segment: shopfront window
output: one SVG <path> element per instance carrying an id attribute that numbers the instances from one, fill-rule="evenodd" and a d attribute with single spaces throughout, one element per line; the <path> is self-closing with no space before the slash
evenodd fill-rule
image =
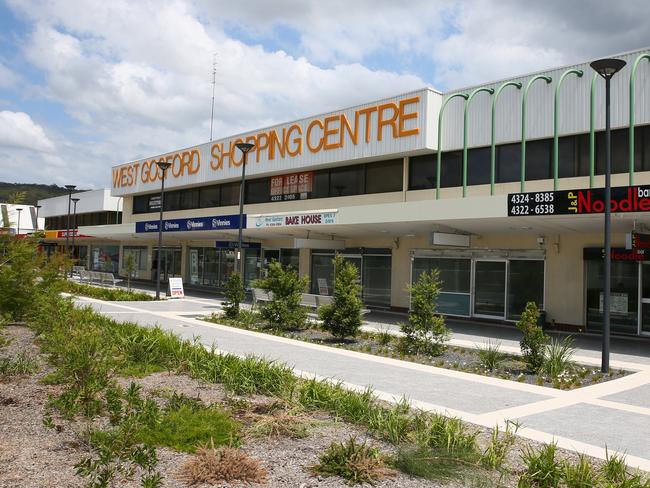
<path id="1" fill-rule="evenodd" d="M 460 258 L 442 258 L 416 257 L 413 261 L 413 266 L 412 277 L 414 284 L 423 272 L 429 272 L 435 269 L 438 270 L 441 283 L 441 292 L 438 298 L 438 312 L 446 314 L 455 315 L 470 316 L 470 311 L 471 295 L 470 291 L 471 285 L 471 260 Z"/>
<path id="2" fill-rule="evenodd" d="M 508 320 L 519 320 L 522 312 L 525 308 L 528 302 L 535 302 L 540 309 L 544 309 L 544 261 L 538 260 L 510 260 L 509 265 L 508 288 Z"/>
<path id="3" fill-rule="evenodd" d="M 123 255 L 122 268 L 126 273 L 128 270 L 128 261 L 132 259 L 134 276 L 132 277 L 138 278 L 140 273 L 139 272 L 147 269 L 147 247 L 141 246 L 125 246 L 123 249 Z"/>
<path id="4" fill-rule="evenodd" d="M 104 245 L 100 246 L 91 246 L 91 270 L 115 273 L 118 273 L 119 255 L 119 246 L 115 245 Z"/>
<path id="5" fill-rule="evenodd" d="M 638 297 L 639 271 L 637 262 L 621 261 L 611 261 L 611 290 L 610 315 L 611 331 L 616 332 L 638 334 Z M 604 276 L 604 262 L 600 260 L 591 260 L 585 260 L 586 275 L 587 329 L 596 332 L 602 332 L 603 314 L 603 307 L 602 303 Z"/>
<path id="6" fill-rule="evenodd" d="M 281 264 L 286 267 L 290 267 L 297 271 L 299 270 L 299 249 L 280 249 L 279 259 Z"/>

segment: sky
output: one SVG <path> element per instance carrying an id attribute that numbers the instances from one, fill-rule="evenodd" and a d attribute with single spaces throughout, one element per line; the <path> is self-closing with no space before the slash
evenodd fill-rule
<path id="1" fill-rule="evenodd" d="M 650 46 L 650 3 L 645 0 L 546 0 L 542 2 L 506 0 L 326 0 L 0 0 L 0 181 L 76 185 L 81 188 L 109 187 L 111 166 L 209 141 L 210 133 L 213 63 L 216 59 L 214 139 L 349 106 L 427 86 L 444 91 Z"/>

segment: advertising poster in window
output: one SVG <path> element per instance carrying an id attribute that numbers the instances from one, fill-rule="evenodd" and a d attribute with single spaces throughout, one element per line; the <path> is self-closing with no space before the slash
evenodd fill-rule
<path id="1" fill-rule="evenodd" d="M 313 186 L 313 179 L 314 171 L 306 172 L 296 173 L 271 177 L 270 184 L 270 201 L 286 201 L 307 199 L 310 198 Z"/>

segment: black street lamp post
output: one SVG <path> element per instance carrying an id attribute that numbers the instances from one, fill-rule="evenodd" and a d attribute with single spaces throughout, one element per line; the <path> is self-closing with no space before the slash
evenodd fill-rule
<path id="1" fill-rule="evenodd" d="M 70 225 L 71 201 L 71 196 L 73 191 L 76 187 L 76 185 L 65 185 L 65 187 L 68 191 L 68 205 L 67 216 L 66 239 L 66 245 L 65 243 L 66 251 L 66 259 L 70 259 L 69 239 Z M 67 276 L 67 272 L 63 274 Z"/>
<path id="2" fill-rule="evenodd" d="M 164 187 L 166 171 L 171 165 L 171 163 L 164 161 L 158 161 L 156 164 L 162 173 L 161 180 L 160 212 L 159 215 L 158 245 L 157 262 L 156 291 L 156 300 L 160 300 L 160 290 L 161 268 L 162 242 L 163 211 L 164 205 Z"/>
<path id="3" fill-rule="evenodd" d="M 42 206 L 40 205 L 35 205 L 36 213 L 36 223 L 35 230 L 38 231 L 39 229 L 38 219 L 39 217 L 39 211 Z"/>
<path id="4" fill-rule="evenodd" d="M 247 153 L 254 148 L 254 144 L 242 142 L 240 142 L 235 145 L 243 153 L 242 162 L 242 173 L 240 186 L 239 207 L 238 239 L 238 249 L 237 262 L 240 275 L 243 281 L 244 277 L 244 264 L 242 244 L 243 210 L 245 192 L 245 171 L 247 159 Z"/>
<path id="5" fill-rule="evenodd" d="M 20 223 L 22 208 L 17 208 L 16 210 L 18 213 L 17 228 L 16 232 L 16 236 L 17 238 L 20 234 Z"/>
<path id="6" fill-rule="evenodd" d="M 73 218 L 72 241 L 72 252 L 73 260 L 74 260 L 75 252 L 75 236 L 77 232 L 77 219 L 76 221 L 77 213 L 77 202 L 81 199 L 79 198 L 72 198 L 73 206 Z M 74 261 L 73 262 L 74 265 Z"/>
<path id="7" fill-rule="evenodd" d="M 610 326 L 610 305 L 611 283 L 611 138 L 610 115 L 610 82 L 612 77 L 626 65 L 625 61 L 618 59 L 600 59 L 589 64 L 595 71 L 605 79 L 606 87 L 605 109 L 606 107 L 605 118 L 606 142 L 605 147 L 606 156 L 605 177 L 605 196 L 604 239 L 605 243 L 604 268 L 603 311 L 603 326 L 601 370 L 605 373 L 609 372 Z"/>

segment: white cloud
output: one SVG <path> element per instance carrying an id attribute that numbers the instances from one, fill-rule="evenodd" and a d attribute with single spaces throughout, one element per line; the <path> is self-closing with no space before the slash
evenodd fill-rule
<path id="1" fill-rule="evenodd" d="M 17 82 L 19 78 L 13 71 L 0 61 L 0 88 L 9 88 L 14 86 Z"/>
<path id="2" fill-rule="evenodd" d="M 56 149 L 53 143 L 47 136 L 42 127 L 34 122 L 29 115 L 23 112 L 0 111 L 0 147 L 7 147 L 30 150 L 40 152 L 52 152 Z"/>
<path id="3" fill-rule="evenodd" d="M 607 0 L 527 2 L 512 0 L 467 0 L 463 2 L 419 0 L 406 3 L 389 0 L 328 1 L 266 0 L 197 0 L 141 1 L 9 0 L 12 9 L 29 24 L 28 34 L 18 42 L 24 59 L 43 75 L 44 83 L 29 87 L 29 98 L 44 97 L 61 105 L 77 124 L 72 127 L 58 127 L 56 117 L 49 121 L 50 142 L 47 167 L 59 170 L 43 170 L 44 157 L 33 151 L 0 148 L 0 163 L 5 173 L 5 160 L 29 169 L 37 181 L 78 179 L 100 186 L 108 185 L 111 165 L 206 141 L 209 137 L 212 53 L 218 53 L 214 135 L 219 137 L 375 99 L 431 84 L 437 88 L 452 89 L 650 44 L 650 34 L 644 22 L 650 7 L 640 0 L 621 2 L 614 7 Z M 261 44 L 275 40 L 275 50 Z M 234 37 L 244 33 L 248 44 Z M 0 64 L 0 88 L 4 69 Z M 605 26 L 616 28 L 603 34 Z"/>

